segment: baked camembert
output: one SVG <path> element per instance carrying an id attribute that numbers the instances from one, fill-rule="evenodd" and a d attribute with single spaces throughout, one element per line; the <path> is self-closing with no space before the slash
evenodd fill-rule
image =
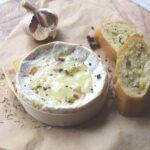
<path id="1" fill-rule="evenodd" d="M 83 47 L 79 45 L 65 44 L 60 42 L 56 43 L 51 47 L 45 46 L 45 47 L 34 51 L 25 58 L 22 63 L 19 71 L 16 78 L 17 85 L 17 89 L 18 93 L 22 99 L 31 104 L 35 107 L 39 109 L 46 110 L 53 107 L 58 108 L 75 108 L 84 105 L 103 93 L 106 89 L 107 81 L 107 74 L 101 62 L 98 57 L 94 53 Z"/>

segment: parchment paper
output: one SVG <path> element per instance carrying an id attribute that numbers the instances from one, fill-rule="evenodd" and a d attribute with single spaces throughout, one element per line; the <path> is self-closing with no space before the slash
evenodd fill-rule
<path id="1" fill-rule="evenodd" d="M 60 128 L 44 125 L 28 115 L 23 108 L 14 95 L 6 85 L 0 89 L 0 150 L 65 150 L 150 150 L 150 121 L 149 114 L 142 117 L 129 118 L 121 116 L 117 110 L 112 94 L 112 86 L 110 82 L 110 91 L 107 98 L 108 102 L 100 112 L 91 120 L 79 126 L 70 128 Z M 90 30 L 91 26 L 97 26 L 104 20 L 109 17 L 119 16 L 119 15 L 112 6 L 109 0 L 104 1 L 100 0 L 55 0 L 47 2 L 47 1 L 41 0 L 39 4 L 50 8 L 57 13 L 59 17 L 58 34 L 56 40 L 78 43 L 88 46 L 86 38 L 87 35 Z M 10 74 L 14 75 L 14 71 L 12 67 L 12 61 L 32 50 L 31 49 L 40 44 L 34 41 L 23 32 L 22 25 L 22 21 L 9 36 L 0 48 L 0 66 L 6 66 Z M 110 79 L 113 66 L 113 63 L 108 59 L 103 56 L 102 48 L 96 51 L 102 58 L 104 63 L 110 74 Z M 1 72 L 0 77 L 1 84 L 6 82 L 3 75 Z"/>

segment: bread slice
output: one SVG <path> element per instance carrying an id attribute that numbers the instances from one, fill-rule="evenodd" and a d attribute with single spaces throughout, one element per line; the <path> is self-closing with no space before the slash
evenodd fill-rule
<path id="1" fill-rule="evenodd" d="M 115 85 L 115 89 L 117 100 L 117 102 L 118 108 L 121 113 L 121 114 L 131 116 L 140 115 L 143 111 L 145 107 L 148 103 L 149 100 L 150 102 L 150 96 L 149 92 L 150 88 L 150 48 L 144 41 L 143 36 L 142 36 L 138 34 L 135 34 L 128 38 L 127 42 L 123 45 L 122 49 L 118 52 L 116 65 L 115 76 L 116 81 Z"/>
<path id="2" fill-rule="evenodd" d="M 120 50 L 122 46 L 130 36 L 136 33 L 136 29 L 134 25 L 132 23 L 124 21 L 125 20 L 115 20 L 111 21 L 105 21 L 101 26 L 97 28 L 94 34 L 94 36 L 95 38 L 104 49 L 109 57 L 113 58 L 115 60 L 117 56 L 118 51 Z"/>

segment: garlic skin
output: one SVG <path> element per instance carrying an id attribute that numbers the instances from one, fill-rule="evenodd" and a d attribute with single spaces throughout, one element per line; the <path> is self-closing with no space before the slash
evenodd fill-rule
<path id="1" fill-rule="evenodd" d="M 39 23 L 36 30 L 32 35 L 36 40 L 41 41 L 46 39 L 49 37 L 49 33 L 51 37 L 53 40 L 56 36 L 56 30 L 52 30 L 51 27 L 45 28 L 47 27 L 42 27 Z"/>
<path id="2" fill-rule="evenodd" d="M 53 40 L 54 39 L 55 39 L 57 32 L 57 28 L 56 30 L 58 22 L 58 17 L 55 13 L 48 9 L 40 9 L 40 11 L 48 15 L 46 16 L 51 20 L 51 24 L 47 27 L 43 27 L 38 23 L 36 24 L 33 20 L 35 16 L 34 15 L 32 12 L 28 12 L 25 16 L 23 22 L 23 26 L 25 33 L 26 33 L 36 40 L 38 41 L 42 41 L 47 39 L 49 38 Z M 31 31 L 31 25 L 33 29 Z M 33 30 L 35 31 L 32 31 Z"/>

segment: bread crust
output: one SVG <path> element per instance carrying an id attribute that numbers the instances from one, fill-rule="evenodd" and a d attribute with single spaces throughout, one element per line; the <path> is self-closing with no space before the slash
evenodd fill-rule
<path id="1" fill-rule="evenodd" d="M 116 99 L 117 106 L 120 113 L 125 116 L 134 116 L 141 115 L 143 114 L 146 107 L 147 102 L 148 104 L 149 98 L 149 93 L 147 92 L 143 95 L 138 97 L 134 97 L 127 94 L 122 87 L 120 81 L 119 83 L 119 79 L 115 85 L 115 89 Z"/>
<path id="2" fill-rule="evenodd" d="M 150 83 L 148 82 L 146 86 L 145 91 L 143 91 L 142 95 L 136 96 L 132 96 L 128 93 L 124 89 L 120 79 L 118 77 L 118 72 L 120 65 L 120 61 L 118 58 L 117 61 L 115 71 L 114 79 L 115 85 L 114 84 L 115 89 L 116 99 L 118 109 L 121 114 L 127 116 L 134 116 L 141 115 L 143 114 L 145 109 L 149 102 L 150 96 L 149 92 L 150 88 Z M 124 52 L 128 47 L 129 43 L 132 41 L 138 41 L 144 38 L 143 37 L 143 36 L 138 34 L 134 34 L 136 35 L 131 36 L 127 41 L 120 51 L 119 50 L 118 56 Z"/>
<path id="3" fill-rule="evenodd" d="M 114 60 L 116 60 L 117 55 L 115 50 L 108 41 L 107 41 L 102 32 L 102 29 L 98 28 L 97 28 L 95 32 L 94 36 L 96 40 L 97 42 L 98 40 L 98 44 L 99 42 L 101 46 L 105 51 L 106 55 Z"/>

